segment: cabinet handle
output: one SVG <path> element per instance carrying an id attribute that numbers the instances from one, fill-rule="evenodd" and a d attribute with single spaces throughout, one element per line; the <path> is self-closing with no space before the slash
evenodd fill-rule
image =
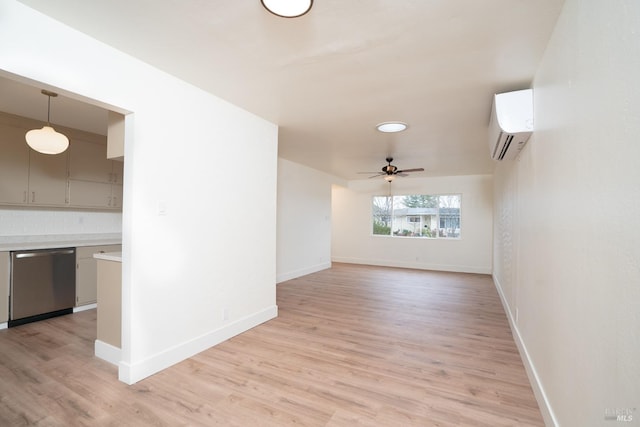
<path id="1" fill-rule="evenodd" d="M 23 191 L 23 203 L 26 203 L 27 201 L 27 191 L 25 191 L 27 190 Z"/>
<path id="2" fill-rule="evenodd" d="M 108 198 L 108 206 L 111 206 L 111 199 L 113 198 L 109 197 Z"/>
<path id="3" fill-rule="evenodd" d="M 35 191 L 33 191 L 32 194 L 32 202 L 35 202 Z"/>

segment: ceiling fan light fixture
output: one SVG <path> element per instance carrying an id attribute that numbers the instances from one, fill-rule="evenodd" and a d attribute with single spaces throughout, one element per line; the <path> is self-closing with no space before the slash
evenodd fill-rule
<path id="1" fill-rule="evenodd" d="M 313 4 L 313 0 L 260 0 L 265 9 L 274 15 L 286 18 L 294 18 L 299 17 L 309 12 Z"/>
<path id="2" fill-rule="evenodd" d="M 392 133 L 401 132 L 407 129 L 408 127 L 407 123 L 396 121 L 392 121 L 388 122 L 384 122 L 377 125 L 376 127 L 378 131 L 386 133 Z"/>
<path id="3" fill-rule="evenodd" d="M 34 129 L 27 132 L 25 136 L 25 140 L 29 146 L 36 151 L 45 154 L 53 155 L 62 153 L 69 147 L 69 139 L 63 134 L 56 131 L 50 124 L 50 103 L 51 97 L 57 97 L 56 93 L 44 90 L 40 92 L 48 97 L 48 107 L 47 124 L 40 129 Z"/>
<path id="4" fill-rule="evenodd" d="M 384 178 L 387 182 L 391 183 L 394 179 L 394 175 L 390 174 L 386 175 L 385 174 Z"/>

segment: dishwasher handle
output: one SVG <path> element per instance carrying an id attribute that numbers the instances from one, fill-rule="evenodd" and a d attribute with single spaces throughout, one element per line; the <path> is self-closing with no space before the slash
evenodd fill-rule
<path id="1" fill-rule="evenodd" d="M 57 250 L 47 250 L 35 252 L 23 252 L 15 254 L 15 258 L 21 259 L 22 258 L 29 258 L 54 255 L 74 254 L 74 249 L 59 249 Z"/>

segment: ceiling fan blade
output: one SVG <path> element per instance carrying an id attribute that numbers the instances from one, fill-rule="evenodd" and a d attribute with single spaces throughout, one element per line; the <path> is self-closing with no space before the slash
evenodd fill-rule
<path id="1" fill-rule="evenodd" d="M 399 173 L 394 174 L 401 177 L 403 177 L 409 176 L 408 174 L 399 172 Z"/>
<path id="2" fill-rule="evenodd" d="M 401 173 L 416 172 L 423 172 L 424 170 L 424 168 L 412 168 L 414 169 L 409 169 L 399 170 L 396 172 L 397 174 Z"/>
<path id="3" fill-rule="evenodd" d="M 386 173 L 376 173 L 376 174 L 369 177 L 370 178 L 368 179 L 375 178 L 386 175 Z"/>

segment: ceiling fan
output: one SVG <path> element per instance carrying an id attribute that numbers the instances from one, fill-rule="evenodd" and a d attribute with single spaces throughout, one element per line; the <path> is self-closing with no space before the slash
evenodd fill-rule
<path id="1" fill-rule="evenodd" d="M 396 166 L 392 165 L 393 157 L 388 157 L 384 160 L 386 160 L 388 164 L 382 167 L 381 172 L 357 172 L 363 174 L 376 174 L 368 178 L 373 178 L 383 176 L 385 180 L 389 182 L 393 181 L 395 176 L 407 176 L 408 173 L 413 172 L 420 172 L 424 171 L 424 168 L 415 168 L 399 170 Z"/>

